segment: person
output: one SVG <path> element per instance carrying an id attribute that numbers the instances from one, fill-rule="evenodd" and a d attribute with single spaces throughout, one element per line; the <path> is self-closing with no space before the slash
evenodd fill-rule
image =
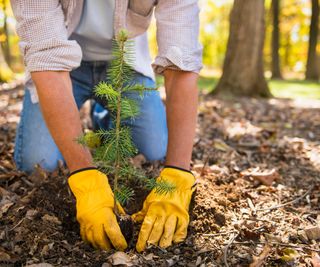
<path id="1" fill-rule="evenodd" d="M 78 111 L 86 100 L 94 98 L 93 87 L 102 80 L 107 79 L 106 74 L 112 56 L 111 51 L 112 38 L 122 29 L 127 29 L 134 42 L 136 62 L 134 66 L 135 75 L 132 81 L 142 83 L 147 87 L 155 87 L 153 72 L 164 75 L 166 94 L 166 112 L 157 91 L 146 91 L 142 99 L 133 93 L 127 96 L 138 100 L 141 113 L 134 121 L 125 122 L 131 127 L 134 142 L 140 152 L 149 160 L 157 160 L 165 157 L 165 165 L 159 177 L 175 185 L 173 194 L 159 195 L 152 190 L 144 202 L 142 210 L 132 216 L 134 220 L 142 222 L 136 247 L 137 251 L 142 252 L 148 244 L 155 244 L 165 248 L 186 238 L 189 219 L 188 210 L 195 180 L 190 170 L 190 164 L 197 117 L 197 78 L 202 65 L 201 60 L 202 48 L 198 41 L 199 23 L 199 8 L 196 0 L 53 0 L 44 1 L 11 0 L 13 11 L 17 21 L 17 32 L 20 38 L 20 45 L 28 75 L 20 122 L 17 129 L 14 158 L 18 168 L 31 173 L 36 163 L 50 172 L 56 168 L 59 160 L 63 160 L 70 170 L 69 185 L 76 198 L 77 219 L 80 225 L 80 236 L 95 247 L 107 250 L 113 247 L 123 251 L 127 246 L 113 211 L 114 206 L 113 195 L 106 175 L 96 169 L 89 150 L 74 140 L 82 134 L 82 129 Z M 154 11 L 156 17 L 158 54 L 151 67 L 146 32 Z M 98 115 L 94 117 L 98 125 L 103 122 L 108 111 L 95 110 Z"/>

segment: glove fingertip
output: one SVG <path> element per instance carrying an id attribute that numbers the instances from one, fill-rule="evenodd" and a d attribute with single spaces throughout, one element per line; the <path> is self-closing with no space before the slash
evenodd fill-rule
<path id="1" fill-rule="evenodd" d="M 127 243 L 124 237 L 122 235 L 120 238 L 120 235 L 117 241 L 113 240 L 111 240 L 112 245 L 113 245 L 116 250 L 123 251 L 128 247 Z"/>
<path id="2" fill-rule="evenodd" d="M 106 233 L 109 239 L 109 240 L 115 249 L 122 251 L 124 251 L 127 247 L 128 246 L 126 241 L 124 237 L 121 232 L 121 230 L 119 226 L 116 221 L 115 216 L 114 215 L 114 220 L 108 221 L 110 222 L 105 225 L 104 226 L 105 233 Z"/>
<path id="3" fill-rule="evenodd" d="M 171 246 L 172 242 L 172 237 L 170 238 L 162 238 L 160 241 L 159 245 L 160 247 L 165 249 L 166 248 L 170 246 Z"/>
<path id="4" fill-rule="evenodd" d="M 84 242 L 89 244 L 89 242 L 86 235 L 86 231 L 84 227 L 83 229 L 81 226 L 80 230 L 80 234 L 81 238 Z"/>
<path id="5" fill-rule="evenodd" d="M 117 250 L 121 251 L 125 251 L 128 246 L 126 242 L 125 243 L 117 244 L 114 245 Z"/>
<path id="6" fill-rule="evenodd" d="M 178 234 L 173 237 L 173 242 L 177 244 L 177 243 L 181 243 L 182 242 L 186 239 L 187 235 L 187 232 L 182 233 Z"/>
<path id="7" fill-rule="evenodd" d="M 141 242 L 138 241 L 136 245 L 136 249 L 138 253 L 139 252 L 140 253 L 144 251 L 146 247 L 146 245 L 141 243 Z"/>

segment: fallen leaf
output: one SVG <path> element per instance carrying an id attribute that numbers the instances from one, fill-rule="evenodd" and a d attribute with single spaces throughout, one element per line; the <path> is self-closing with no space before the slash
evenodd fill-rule
<path id="1" fill-rule="evenodd" d="M 61 221 L 56 217 L 51 215 L 45 214 L 46 215 L 42 216 L 42 220 L 46 221 L 59 225 L 61 225 Z"/>
<path id="2" fill-rule="evenodd" d="M 262 266 L 265 260 L 269 254 L 271 250 L 270 246 L 269 245 L 265 245 L 263 249 L 263 250 L 259 256 L 255 257 L 254 255 L 253 260 L 253 262 L 248 266 L 251 267 L 258 267 Z"/>
<path id="3" fill-rule="evenodd" d="M 40 165 L 35 165 L 35 168 L 33 173 L 28 177 L 32 183 L 36 184 L 40 184 L 48 178 L 48 174 L 45 170 L 40 167 Z"/>
<path id="4" fill-rule="evenodd" d="M 179 256 L 175 255 L 177 256 L 173 256 L 172 258 L 168 259 L 166 259 L 167 267 L 170 267 L 175 265 L 179 260 Z"/>
<path id="5" fill-rule="evenodd" d="M 32 220 L 38 213 L 38 211 L 34 209 L 31 209 L 27 211 L 25 217 L 28 219 Z"/>
<path id="6" fill-rule="evenodd" d="M 285 248 L 282 250 L 283 256 L 281 256 L 281 259 L 286 262 L 290 262 L 295 260 L 296 258 L 300 256 L 298 252 L 294 249 L 290 248 Z"/>
<path id="7" fill-rule="evenodd" d="M 11 201 L 6 197 L 4 198 L 0 201 L 0 217 L 1 219 L 3 215 L 8 211 L 10 207 L 14 205 L 14 202 Z"/>
<path id="8" fill-rule="evenodd" d="M 139 154 L 132 159 L 132 164 L 137 168 L 142 168 L 142 166 L 145 162 L 146 164 L 146 158 L 143 156 L 145 155 Z"/>
<path id="9" fill-rule="evenodd" d="M 311 262 L 313 267 L 320 267 L 320 257 L 318 253 L 314 252 L 312 252 L 312 257 Z"/>
<path id="10" fill-rule="evenodd" d="M 0 250 L 0 262 L 3 261 L 7 261 L 11 259 L 10 255 L 5 252 Z"/>
<path id="11" fill-rule="evenodd" d="M 152 253 L 150 253 L 148 254 L 143 256 L 145 260 L 149 261 L 154 260 L 152 259 L 156 256 Z"/>
<path id="12" fill-rule="evenodd" d="M 314 227 L 309 227 L 305 229 L 304 230 L 304 231 L 306 234 L 309 240 L 316 240 L 320 239 L 320 226 L 312 226 Z"/>
<path id="13" fill-rule="evenodd" d="M 225 143 L 223 140 L 219 139 L 214 139 L 213 145 L 215 149 L 225 152 L 233 151 L 234 149 Z"/>
<path id="14" fill-rule="evenodd" d="M 120 252 L 117 252 L 108 257 L 108 262 L 112 264 L 113 266 L 122 265 L 126 266 L 127 267 L 133 266 L 133 264 L 130 258 L 126 253 L 122 252 L 118 251 Z"/>
<path id="15" fill-rule="evenodd" d="M 240 174 L 243 176 L 249 176 L 259 181 L 263 184 L 267 186 L 271 186 L 274 180 L 279 179 L 280 177 L 279 173 L 274 169 L 261 171 L 259 168 L 254 168 L 256 169 L 249 169 L 241 172 Z"/>

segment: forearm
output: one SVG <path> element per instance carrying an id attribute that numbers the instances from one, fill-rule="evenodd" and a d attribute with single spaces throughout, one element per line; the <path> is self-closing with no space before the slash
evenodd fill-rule
<path id="1" fill-rule="evenodd" d="M 198 95 L 198 91 L 197 84 L 198 74 L 190 72 L 186 72 L 170 70 L 166 70 L 164 73 L 165 78 L 166 96 L 167 94 L 166 102 L 168 133 L 168 147 L 166 161 L 166 165 L 172 165 L 186 169 L 190 169 L 190 164 L 193 146 L 193 142 L 195 135 L 197 113 Z"/>
<path id="2" fill-rule="evenodd" d="M 42 113 L 48 128 L 55 142 L 62 154 L 70 171 L 73 171 L 82 168 L 92 166 L 92 158 L 88 149 L 76 142 L 76 139 L 82 134 L 82 130 L 80 118 L 78 110 L 73 96 L 71 80 L 68 72 L 61 72 L 46 71 L 42 72 L 33 72 L 31 75 L 36 86 Z"/>

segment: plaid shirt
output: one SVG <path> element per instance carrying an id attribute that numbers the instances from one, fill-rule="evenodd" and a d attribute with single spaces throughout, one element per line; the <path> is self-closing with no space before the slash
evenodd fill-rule
<path id="1" fill-rule="evenodd" d="M 161 74 L 165 68 L 177 69 L 185 71 L 199 72 L 202 66 L 202 48 L 198 41 L 199 29 L 199 9 L 197 0 L 115 0 L 114 27 L 114 32 L 118 33 L 119 29 L 126 28 L 133 37 L 140 35 L 148 29 L 154 11 L 155 14 L 157 31 L 158 54 L 152 66 L 155 72 Z M 50 71 L 70 71 L 79 66 L 82 56 L 81 50 L 76 41 L 68 39 L 79 23 L 82 14 L 83 0 L 10 0 L 17 23 L 17 32 L 20 38 L 20 48 L 24 57 L 25 66 L 28 72 L 52 70 Z"/>

